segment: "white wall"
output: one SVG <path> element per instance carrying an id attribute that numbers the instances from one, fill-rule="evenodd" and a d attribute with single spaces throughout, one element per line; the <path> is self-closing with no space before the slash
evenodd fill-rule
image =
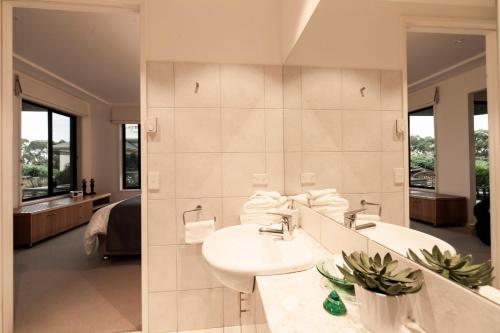
<path id="1" fill-rule="evenodd" d="M 468 207 L 469 223 L 474 222 L 473 209 L 475 198 L 471 184 L 473 172 L 470 163 L 471 158 L 469 149 L 470 145 L 470 133 L 472 124 L 469 120 L 469 94 L 475 92 L 486 89 L 486 70 L 484 64 L 432 85 L 409 94 L 409 111 L 414 110 L 426 105 L 432 104 L 435 88 L 439 86 L 440 96 L 439 104 L 434 106 L 435 120 L 437 167 L 437 192 L 445 194 L 459 195 L 468 198 Z"/>
<path id="2" fill-rule="evenodd" d="M 254 0 L 250 1 L 220 0 L 205 1 L 201 0 L 148 0 L 147 12 L 148 26 L 148 60 L 186 61 L 220 63 L 281 64 L 281 47 L 280 0 Z"/>

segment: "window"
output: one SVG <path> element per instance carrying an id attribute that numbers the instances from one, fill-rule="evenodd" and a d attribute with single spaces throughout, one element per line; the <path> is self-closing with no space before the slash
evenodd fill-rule
<path id="1" fill-rule="evenodd" d="M 122 124 L 122 189 L 140 189 L 141 186 L 140 181 L 140 124 Z"/>
<path id="2" fill-rule="evenodd" d="M 23 99 L 21 117 L 21 150 L 22 168 L 21 172 L 22 178 L 22 200 L 24 201 L 48 197 L 67 193 L 76 187 L 76 117 L 27 101 Z"/>
<path id="3" fill-rule="evenodd" d="M 434 123 L 434 112 L 432 106 L 409 113 L 409 141 L 410 187 L 417 187 L 421 188 L 434 189 L 436 181 L 435 168 L 435 146 Z"/>
<path id="4" fill-rule="evenodd" d="M 474 101 L 474 114 L 473 118 L 474 138 L 474 148 L 475 156 L 474 160 L 476 184 L 476 199 L 483 199 L 489 197 L 489 157 L 488 144 L 489 140 L 488 129 L 488 120 L 487 101 Z"/>

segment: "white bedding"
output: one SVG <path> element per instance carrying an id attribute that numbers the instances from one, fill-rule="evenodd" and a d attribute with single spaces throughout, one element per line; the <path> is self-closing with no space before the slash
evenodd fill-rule
<path id="1" fill-rule="evenodd" d="M 91 255 L 97 251 L 99 245 L 98 236 L 100 234 L 107 235 L 107 230 L 108 222 L 111 209 L 121 202 L 120 201 L 115 203 L 108 205 L 96 211 L 92 216 L 86 229 L 84 236 L 83 243 L 85 251 L 87 255 Z"/>

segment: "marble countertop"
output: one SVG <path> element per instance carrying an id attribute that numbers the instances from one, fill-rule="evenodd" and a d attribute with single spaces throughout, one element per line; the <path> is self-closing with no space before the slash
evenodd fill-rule
<path id="1" fill-rule="evenodd" d="M 358 307 L 356 303 L 341 296 L 347 308 L 347 313 L 343 316 L 332 316 L 323 309 L 322 303 L 331 290 L 326 285 L 325 280 L 317 271 L 315 267 L 305 271 L 287 274 L 267 276 L 257 276 L 256 281 L 267 321 L 267 325 L 272 333 L 315 333 L 320 332 L 324 333 L 333 332 L 369 332 L 360 324 Z M 317 260 L 333 256 L 327 250 L 323 248 L 303 231 L 300 229 L 295 232 L 297 237 L 304 238 L 313 252 Z M 408 323 L 407 327 L 402 328 L 402 332 L 424 332 L 413 323 Z"/>

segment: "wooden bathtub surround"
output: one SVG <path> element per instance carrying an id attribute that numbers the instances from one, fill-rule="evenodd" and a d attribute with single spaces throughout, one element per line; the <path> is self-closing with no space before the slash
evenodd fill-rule
<path id="1" fill-rule="evenodd" d="M 429 223 L 435 226 L 452 225 L 465 225 L 467 222 L 467 200 L 465 197 L 443 194 L 427 191 L 410 190 L 410 218 L 416 220 Z"/>
<path id="2" fill-rule="evenodd" d="M 86 223 L 89 221 L 94 211 L 110 203 L 110 193 L 87 195 L 82 197 L 74 198 L 64 198 L 40 203 L 30 204 L 14 209 L 14 246 L 31 246 L 35 243 L 73 228 Z"/>

